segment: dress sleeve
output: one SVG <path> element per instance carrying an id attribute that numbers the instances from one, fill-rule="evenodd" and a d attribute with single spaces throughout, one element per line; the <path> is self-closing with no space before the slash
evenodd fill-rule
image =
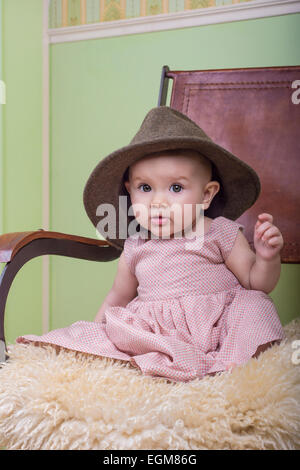
<path id="1" fill-rule="evenodd" d="M 125 260 L 132 274 L 135 275 L 136 254 L 137 240 L 136 238 L 130 236 L 125 240 L 124 245 L 124 254 Z"/>
<path id="2" fill-rule="evenodd" d="M 221 216 L 218 221 L 218 231 L 217 242 L 221 253 L 224 260 L 225 261 L 231 252 L 237 237 L 238 231 L 240 228 L 244 231 L 245 226 L 239 223 L 225 217 Z"/>

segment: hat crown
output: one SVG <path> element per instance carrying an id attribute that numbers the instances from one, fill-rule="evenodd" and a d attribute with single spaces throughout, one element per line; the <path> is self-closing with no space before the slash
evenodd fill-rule
<path id="1" fill-rule="evenodd" d="M 233 220 L 239 217 L 243 212 L 254 204 L 260 192 L 260 182 L 255 170 L 227 150 L 216 143 L 193 121 L 184 114 L 172 108 L 165 106 L 160 106 L 150 110 L 144 119 L 139 129 L 130 144 L 113 152 L 99 162 L 91 174 L 85 186 L 84 193 L 84 205 L 90 219 L 97 229 L 112 245 L 111 249 L 105 249 L 103 255 L 104 260 L 114 259 L 120 255 L 119 250 L 124 248 L 124 234 L 119 232 L 120 214 L 124 213 L 128 224 L 133 220 L 124 206 L 120 207 L 120 195 L 125 195 L 124 176 L 126 169 L 135 162 L 149 154 L 177 149 L 183 150 L 188 149 L 195 150 L 213 162 L 214 178 L 221 182 L 220 189 L 213 199 L 206 213 L 208 217 L 214 218 L 221 215 Z M 112 204 L 116 211 L 116 231 L 111 237 L 106 234 L 106 221 L 101 229 L 97 226 L 107 216 L 98 214 L 99 204 Z M 127 203 L 130 208 L 130 198 L 127 198 Z M 98 216 L 102 217 L 100 222 Z"/>
<path id="2" fill-rule="evenodd" d="M 192 121 L 186 116 L 167 106 L 162 106 L 151 109 L 144 119 L 140 128 L 129 144 L 138 144 L 149 140 L 154 141 L 162 139 L 186 137 L 199 138 L 211 141 L 207 134 L 194 122 Z"/>

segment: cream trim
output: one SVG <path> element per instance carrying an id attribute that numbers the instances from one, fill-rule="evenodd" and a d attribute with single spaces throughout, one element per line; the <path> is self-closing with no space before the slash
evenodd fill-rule
<path id="1" fill-rule="evenodd" d="M 300 0 L 251 0 L 245 3 L 206 8 L 195 10 L 141 17 L 108 22 L 101 22 L 92 24 L 49 29 L 48 31 L 50 44 L 86 40 L 99 38 L 143 33 L 213 24 L 252 19 L 265 17 L 282 15 L 300 12 Z"/>
<path id="2" fill-rule="evenodd" d="M 1 47 L 0 56 L 0 82 L 2 79 L 2 83 L 0 83 L 0 144 L 0 236 L 3 232 L 4 226 L 4 216 L 3 218 L 4 209 L 3 205 L 4 205 L 3 197 L 4 193 L 3 180 L 3 169 L 4 147 L 4 138 L 3 140 L 4 135 L 3 128 L 4 124 L 4 120 L 3 116 L 4 112 L 3 106 L 4 108 L 6 101 L 6 86 L 3 80 L 3 72 L 2 67 L 3 55 L 4 49 L 2 41 L 3 35 L 0 39 L 0 49 Z M 2 7 L 2 0 L 0 0 L 0 21 L 3 27 L 3 21 L 2 14 L 3 16 Z M 3 34 L 1 26 L 0 30 Z M 3 271 L 1 267 L 0 272 Z"/>

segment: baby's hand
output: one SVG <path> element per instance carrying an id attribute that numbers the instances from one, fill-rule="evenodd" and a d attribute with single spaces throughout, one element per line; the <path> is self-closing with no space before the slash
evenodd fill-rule
<path id="1" fill-rule="evenodd" d="M 274 258 L 279 254 L 284 244 L 282 235 L 278 228 L 273 225 L 273 216 L 267 213 L 263 213 L 258 215 L 258 219 L 255 225 L 254 236 L 254 245 L 256 252 L 256 254 L 266 261 L 272 260 Z"/>

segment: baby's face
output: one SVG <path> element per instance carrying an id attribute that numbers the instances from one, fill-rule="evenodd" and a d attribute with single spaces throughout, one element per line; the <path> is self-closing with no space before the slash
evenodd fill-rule
<path id="1" fill-rule="evenodd" d="M 207 209 L 213 197 L 219 189 L 219 182 L 211 182 L 211 164 L 200 158 L 197 152 L 186 150 L 184 151 L 164 152 L 150 155 L 136 162 L 130 167 L 129 176 L 129 181 L 125 182 L 126 188 L 130 195 L 133 211 L 136 219 L 140 225 L 158 237 L 171 238 L 174 234 L 179 232 L 184 235 L 183 231 L 195 227 L 196 220 L 199 219 L 199 207 L 195 204 L 202 204 L 202 210 Z"/>

